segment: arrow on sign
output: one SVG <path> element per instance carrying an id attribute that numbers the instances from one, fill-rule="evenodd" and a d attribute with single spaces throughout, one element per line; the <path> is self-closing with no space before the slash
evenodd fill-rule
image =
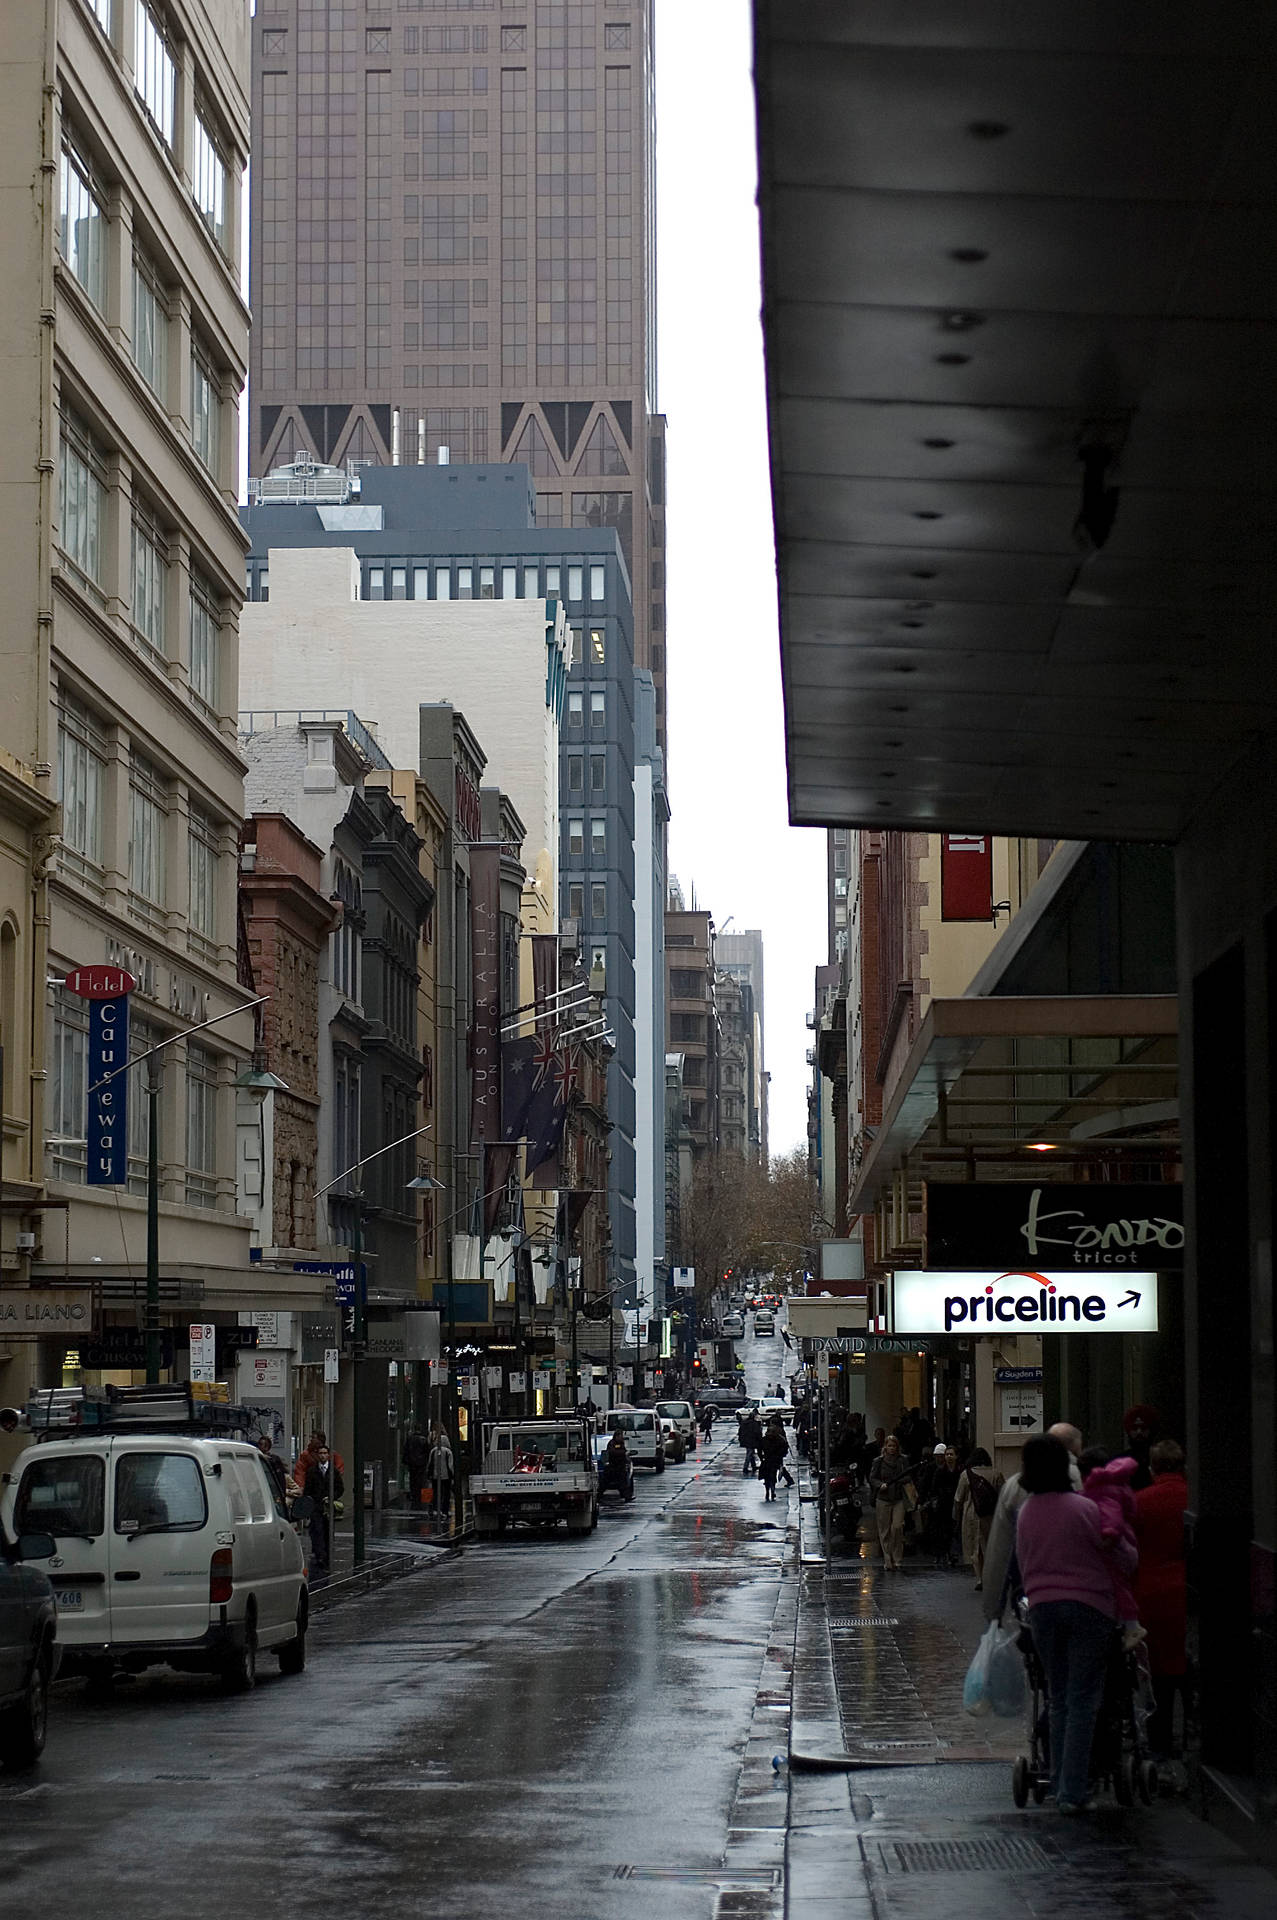
<path id="1" fill-rule="evenodd" d="M 1141 1297 L 1140 1292 L 1131 1289 L 1126 1295 L 1115 1304 L 1118 1308 L 1129 1305 L 1138 1305 Z"/>

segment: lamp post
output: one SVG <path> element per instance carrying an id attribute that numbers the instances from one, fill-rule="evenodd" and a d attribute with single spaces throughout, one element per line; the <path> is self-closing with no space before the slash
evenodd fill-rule
<path id="1" fill-rule="evenodd" d="M 111 1071 L 87 1089 L 89 1096 L 145 1062 L 147 1066 L 148 1125 L 146 1270 L 144 1318 L 147 1384 L 158 1384 L 161 1367 L 159 1308 L 158 1160 L 158 1104 L 161 1085 L 159 1055 L 166 1047 L 266 1003 L 270 995 L 259 995 L 201 1023 L 192 1024 L 168 1036 L 122 1066 Z"/>

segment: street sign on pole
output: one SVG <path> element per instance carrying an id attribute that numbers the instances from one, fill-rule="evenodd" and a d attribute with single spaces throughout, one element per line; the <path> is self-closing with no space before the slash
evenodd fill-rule
<path id="1" fill-rule="evenodd" d="M 340 1348 L 326 1348 L 324 1352 L 323 1365 L 323 1381 L 325 1385 L 335 1385 L 339 1383 L 340 1375 Z"/>
<path id="2" fill-rule="evenodd" d="M 214 1324 L 192 1323 L 189 1327 L 190 1357 L 190 1381 L 209 1383 L 216 1381 L 216 1328 Z"/>
<path id="3" fill-rule="evenodd" d="M 680 1267 L 676 1266 L 671 1268 L 671 1283 L 674 1290 L 683 1291 L 693 1291 L 695 1286 L 695 1267 Z"/>

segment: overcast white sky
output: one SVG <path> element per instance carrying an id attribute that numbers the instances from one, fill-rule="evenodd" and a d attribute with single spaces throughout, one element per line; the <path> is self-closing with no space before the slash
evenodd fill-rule
<path id="1" fill-rule="evenodd" d="M 733 914 L 731 932 L 760 926 L 765 938 L 766 1063 L 771 1075 L 771 1144 L 776 1153 L 806 1142 L 806 1011 L 812 1003 L 814 967 L 826 959 L 824 834 L 788 827 L 761 337 L 749 8 L 740 0 L 656 0 L 660 406 L 668 417 L 668 676 L 672 870 L 721 926 Z"/>

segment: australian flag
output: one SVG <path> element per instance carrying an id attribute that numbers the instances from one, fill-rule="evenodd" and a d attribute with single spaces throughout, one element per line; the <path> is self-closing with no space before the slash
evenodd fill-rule
<path id="1" fill-rule="evenodd" d="M 508 1142 L 527 1141 L 527 1167 L 533 1170 L 557 1151 L 566 1117 L 566 1089 L 552 1042 L 545 1035 L 505 1041 L 502 1046 L 502 1099 L 503 1139 Z"/>

